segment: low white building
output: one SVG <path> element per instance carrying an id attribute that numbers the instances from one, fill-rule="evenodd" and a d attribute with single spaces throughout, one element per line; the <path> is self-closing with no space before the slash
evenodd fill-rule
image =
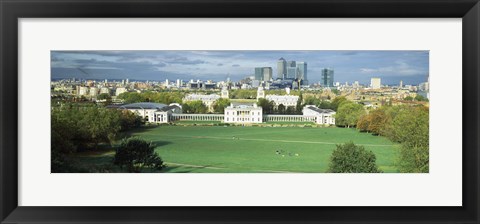
<path id="1" fill-rule="evenodd" d="M 182 109 L 181 105 L 174 103 L 173 103 L 168 106 L 162 108 L 158 110 L 153 112 L 148 118 L 148 121 L 152 123 L 167 123 L 171 121 L 171 115 L 174 114 L 180 114 L 182 113 Z"/>
<path id="2" fill-rule="evenodd" d="M 84 96 L 88 94 L 88 89 L 89 91 L 88 87 L 82 86 L 78 86 L 77 88 L 77 92 L 78 96 Z"/>
<path id="3" fill-rule="evenodd" d="M 118 87 L 120 88 L 116 88 L 115 95 L 118 96 L 123 93 L 127 92 L 127 89 L 124 87 Z"/>
<path id="4" fill-rule="evenodd" d="M 166 123 L 170 122 L 170 115 L 174 113 L 177 114 L 182 114 L 182 109 L 181 105 L 174 103 L 167 105 L 159 103 L 143 102 L 136 103 L 121 105 L 110 105 L 106 108 L 111 108 L 123 110 L 127 110 L 133 113 L 148 122 L 155 123 Z"/>
<path id="5" fill-rule="evenodd" d="M 281 104 L 282 104 L 286 107 L 291 106 L 296 106 L 299 96 L 291 95 L 266 95 L 266 99 L 269 101 L 273 101 L 275 105 L 275 107 L 277 107 Z"/>
<path id="6" fill-rule="evenodd" d="M 202 94 L 188 94 L 183 100 L 183 102 L 196 101 L 200 100 L 204 104 L 206 105 L 209 111 L 213 111 L 213 103 L 221 97 L 217 94 L 204 95 Z"/>
<path id="7" fill-rule="evenodd" d="M 302 111 L 304 116 L 315 116 L 316 118 L 315 120 L 317 124 L 322 124 L 335 125 L 335 119 L 334 114 L 335 116 L 336 112 L 330 109 L 321 109 L 313 105 L 306 105 L 303 109 Z"/>
<path id="8" fill-rule="evenodd" d="M 256 105 L 257 104 L 251 105 L 234 105 L 232 104 L 224 109 L 224 122 L 227 123 L 262 123 L 263 119 L 262 108 Z"/>

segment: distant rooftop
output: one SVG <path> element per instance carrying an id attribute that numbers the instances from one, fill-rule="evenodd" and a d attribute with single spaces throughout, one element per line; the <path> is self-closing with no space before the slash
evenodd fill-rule
<path id="1" fill-rule="evenodd" d="M 317 112 L 320 113 L 329 113 L 336 112 L 330 109 L 321 109 L 317 107 L 311 106 L 307 106 L 307 108 Z"/>
<path id="2" fill-rule="evenodd" d="M 159 109 L 159 110 L 167 106 L 167 105 L 159 103 L 145 102 L 139 102 L 141 103 L 136 103 L 121 105 L 118 106 L 118 108 L 125 109 Z"/>

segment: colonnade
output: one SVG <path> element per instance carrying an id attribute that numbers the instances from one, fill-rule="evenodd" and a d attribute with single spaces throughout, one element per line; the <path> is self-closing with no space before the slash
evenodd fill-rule
<path id="1" fill-rule="evenodd" d="M 171 116 L 171 120 L 174 121 L 180 120 L 199 121 L 223 121 L 224 117 L 224 115 L 222 114 L 172 114 Z"/>
<path id="2" fill-rule="evenodd" d="M 294 115 L 293 115 L 264 115 L 263 117 L 263 121 L 266 122 L 310 122 L 316 122 L 317 117 L 315 116 Z"/>

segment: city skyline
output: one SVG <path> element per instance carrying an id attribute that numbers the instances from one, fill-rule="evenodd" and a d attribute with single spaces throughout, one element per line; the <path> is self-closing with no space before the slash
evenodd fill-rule
<path id="1" fill-rule="evenodd" d="M 326 68 L 333 68 L 335 72 L 335 82 L 341 83 L 358 81 L 364 84 L 369 83 L 372 77 L 378 77 L 382 79 L 382 83 L 402 83 L 415 85 L 427 81 L 429 62 L 429 51 L 424 51 L 51 51 L 51 69 L 52 79 L 67 78 L 94 79 L 121 79 L 152 80 L 179 79 L 186 80 L 195 79 L 219 81 L 224 80 L 228 77 L 234 81 L 255 75 L 254 68 L 259 67 L 273 67 L 273 78 L 276 78 L 277 70 L 277 62 L 281 57 L 288 61 L 302 61 L 308 64 L 308 79 L 311 84 L 321 81 L 321 69 Z"/>

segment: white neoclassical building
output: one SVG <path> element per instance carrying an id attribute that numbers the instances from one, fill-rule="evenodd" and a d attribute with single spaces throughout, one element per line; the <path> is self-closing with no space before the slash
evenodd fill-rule
<path id="1" fill-rule="evenodd" d="M 175 114 L 182 114 L 182 106 L 176 103 L 173 103 L 168 106 L 162 108 L 158 110 L 153 112 L 148 118 L 148 122 L 155 123 L 167 123 L 171 121 L 172 121 L 172 115 Z"/>
<path id="2" fill-rule="evenodd" d="M 213 106 L 214 102 L 220 98 L 220 95 L 216 94 L 205 95 L 203 94 L 187 94 L 183 100 L 184 102 L 195 101 L 199 100 L 203 102 L 202 103 L 206 105 L 209 110 L 209 111 L 213 111 Z"/>
<path id="3" fill-rule="evenodd" d="M 234 105 L 232 104 L 224 109 L 224 122 L 227 123 L 262 123 L 263 119 L 262 108 L 256 105 L 257 104 L 251 105 Z"/>
<path id="4" fill-rule="evenodd" d="M 135 103 L 122 105 L 111 105 L 106 108 L 114 108 L 122 110 L 127 110 L 131 112 L 140 117 L 146 121 L 154 123 L 167 123 L 170 121 L 169 118 L 171 114 L 182 114 L 182 109 L 181 105 L 174 103 L 167 105 L 159 103 L 143 102 L 139 103 Z"/>
<path id="5" fill-rule="evenodd" d="M 322 124 L 335 125 L 335 119 L 334 114 L 335 116 L 336 112 L 330 109 L 321 109 L 313 105 L 307 105 L 303 108 L 302 112 L 304 117 L 316 117 L 315 122 L 318 124 Z"/>
<path id="6" fill-rule="evenodd" d="M 286 107 L 291 106 L 296 106 L 299 96 L 291 95 L 266 95 L 266 99 L 270 101 L 273 101 L 275 105 L 275 107 L 277 107 L 281 104 L 282 104 Z"/>

